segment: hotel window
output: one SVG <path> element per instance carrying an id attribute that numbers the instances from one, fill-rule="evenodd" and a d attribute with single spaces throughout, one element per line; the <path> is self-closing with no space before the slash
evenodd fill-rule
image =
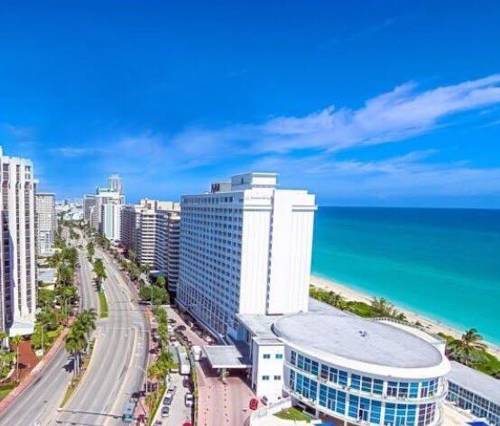
<path id="1" fill-rule="evenodd" d="M 274 380 L 277 381 L 281 380 L 281 375 L 274 375 Z"/>
<path id="2" fill-rule="evenodd" d="M 360 389 L 360 383 L 361 377 L 358 375 L 352 374 L 351 377 L 351 387 L 354 389 Z"/>
<path id="3" fill-rule="evenodd" d="M 373 393 L 378 394 L 382 394 L 383 392 L 383 381 L 378 379 L 374 379 L 373 384 Z"/>
<path id="4" fill-rule="evenodd" d="M 275 358 L 278 359 L 283 359 L 283 354 L 275 354 Z"/>
<path id="5" fill-rule="evenodd" d="M 271 355 L 269 354 L 263 354 L 263 358 L 266 359 L 270 359 Z"/>
<path id="6" fill-rule="evenodd" d="M 262 378 L 262 380 L 266 381 L 269 380 L 270 376 L 269 378 L 269 375 L 263 375 Z"/>
<path id="7" fill-rule="evenodd" d="M 387 391 L 387 395 L 390 396 L 397 396 L 398 382 L 394 382 L 390 381 L 388 383 Z"/>

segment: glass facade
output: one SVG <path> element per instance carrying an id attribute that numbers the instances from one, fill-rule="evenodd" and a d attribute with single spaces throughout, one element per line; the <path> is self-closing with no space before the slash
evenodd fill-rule
<path id="1" fill-rule="evenodd" d="M 471 411 L 475 416 L 487 419 L 492 426 L 500 426 L 500 405 L 494 403 L 450 381 L 448 390 L 447 399 L 455 403 L 459 407 Z"/>
<path id="2" fill-rule="evenodd" d="M 319 409 L 324 408 L 348 420 L 362 421 L 373 425 L 394 426 L 424 426 L 434 423 L 436 416 L 436 402 L 423 403 L 419 398 L 426 398 L 437 394 L 438 390 L 439 380 L 434 378 L 420 381 L 385 381 L 378 378 L 352 373 L 321 363 L 291 350 L 289 360 L 291 366 L 288 381 L 289 388 L 297 394 L 312 401 Z M 399 403 L 395 399 L 404 399 L 404 403 Z"/>

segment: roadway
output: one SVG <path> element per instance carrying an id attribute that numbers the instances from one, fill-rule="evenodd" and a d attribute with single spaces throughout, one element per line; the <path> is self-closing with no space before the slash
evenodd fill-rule
<path id="1" fill-rule="evenodd" d="M 0 420 L 0 426 L 25 425 L 29 426 L 38 424 L 47 425 L 54 424 L 54 419 L 72 374 L 72 359 L 62 348 L 51 361 L 40 377 L 14 401 Z M 90 276 L 90 266 L 85 256 L 79 251 L 80 275 L 80 291 L 81 305 L 83 309 L 97 309 L 97 298 Z"/>
<path id="2" fill-rule="evenodd" d="M 124 407 L 133 393 L 143 389 L 145 370 L 147 363 L 148 331 L 144 315 L 134 298 L 133 294 L 113 260 L 96 248 L 96 256 L 103 258 L 108 277 L 103 284 L 109 308 L 109 318 L 98 321 L 94 349 L 89 366 L 78 388 L 65 408 L 61 410 L 56 419 L 56 424 L 99 425 L 108 425 L 121 424 L 121 416 Z"/>

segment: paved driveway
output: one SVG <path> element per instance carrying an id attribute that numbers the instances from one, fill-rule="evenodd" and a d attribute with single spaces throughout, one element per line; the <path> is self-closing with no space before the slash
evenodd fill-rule
<path id="1" fill-rule="evenodd" d="M 226 379 L 226 384 L 222 383 L 216 372 L 209 367 L 207 362 L 202 360 L 196 367 L 198 383 L 198 424 L 201 426 L 224 426 L 243 425 L 249 415 L 249 411 L 248 407 L 250 399 L 256 396 L 251 389 L 243 379 L 237 376 L 231 376 Z M 172 318 L 176 320 L 176 325 L 186 325 L 187 330 L 183 332 L 191 342 L 192 344 L 201 346 L 207 343 L 189 328 L 173 308 L 167 307 L 168 318 Z"/>

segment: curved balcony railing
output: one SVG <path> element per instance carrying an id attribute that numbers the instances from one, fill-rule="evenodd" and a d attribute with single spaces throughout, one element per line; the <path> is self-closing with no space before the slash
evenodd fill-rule
<path id="1" fill-rule="evenodd" d="M 318 404 L 317 401 L 307 398 L 291 389 L 287 386 L 285 386 L 285 391 L 288 395 L 301 402 L 317 409 L 318 410 L 337 418 L 340 418 L 345 420 L 350 424 L 362 426 L 372 426 L 375 424 L 368 421 L 357 419 L 357 420 L 345 415 L 331 410 L 323 406 Z M 443 425 L 444 417 L 443 407 L 437 404 L 434 418 L 431 422 L 426 424 L 425 426 L 439 426 Z M 383 420 L 382 418 L 380 424 L 383 425 Z"/>
<path id="2" fill-rule="evenodd" d="M 426 403 L 435 402 L 444 399 L 448 389 L 448 385 L 445 380 L 441 381 L 437 388 L 435 393 L 431 395 L 414 397 L 395 396 L 364 391 L 360 389 L 353 388 L 348 385 L 342 385 L 323 378 L 319 375 L 315 375 L 306 371 L 300 369 L 287 361 L 286 360 L 285 365 L 296 372 L 316 381 L 320 384 L 326 385 L 334 389 L 362 397 L 365 397 L 386 402 L 403 403 Z"/>

